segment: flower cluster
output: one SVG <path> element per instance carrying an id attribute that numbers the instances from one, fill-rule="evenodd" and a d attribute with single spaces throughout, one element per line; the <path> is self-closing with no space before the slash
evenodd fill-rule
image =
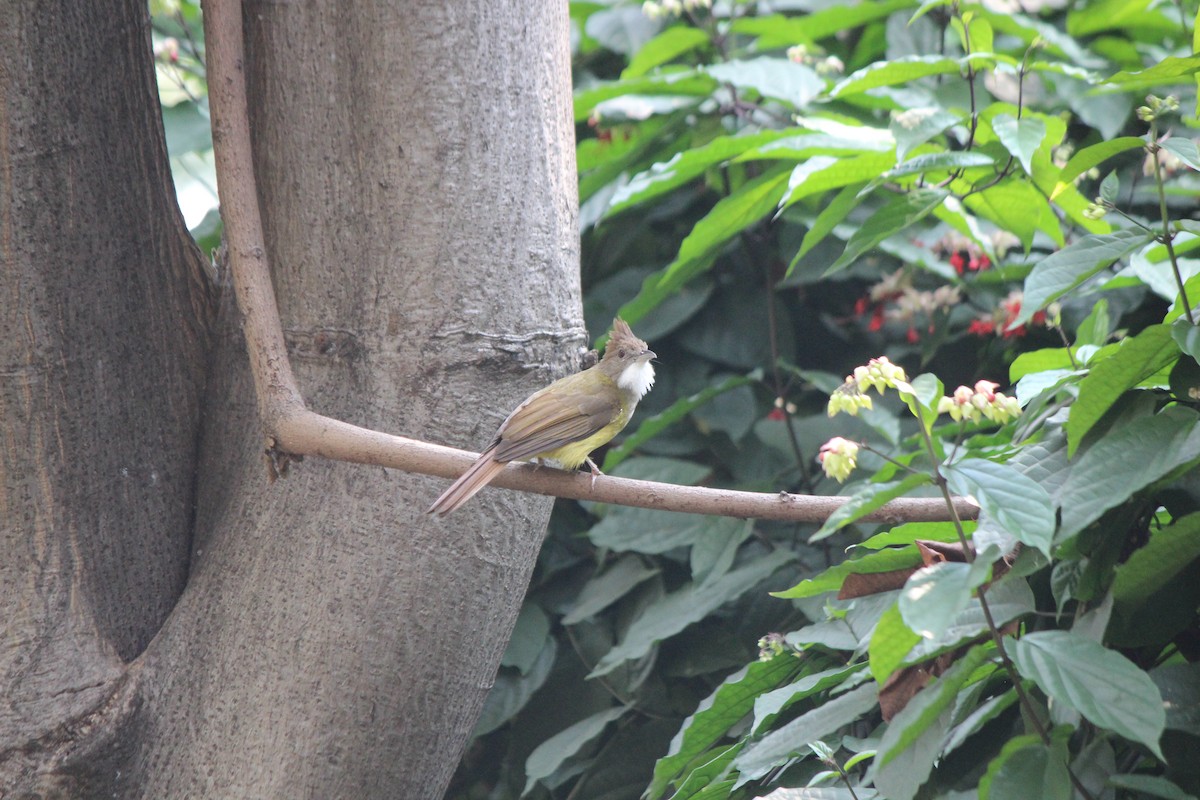
<path id="1" fill-rule="evenodd" d="M 645 16 L 651 19 L 661 19 L 669 17 L 680 17 L 685 11 L 690 12 L 702 8 L 711 8 L 712 0 L 646 0 L 642 6 L 642 11 Z"/>
<path id="2" fill-rule="evenodd" d="M 944 237 L 934 245 L 934 250 L 947 255 L 948 260 L 958 275 L 963 275 L 968 272 L 981 272 L 993 266 L 990 258 L 976 242 L 958 233 L 954 232 Z"/>
<path id="3" fill-rule="evenodd" d="M 844 62 L 836 56 L 826 56 L 822 53 L 814 53 L 806 46 L 802 44 L 791 47 L 787 50 L 788 59 L 796 63 L 805 64 L 813 66 L 817 73 L 821 75 L 841 74 L 845 68 Z"/>
<path id="4" fill-rule="evenodd" d="M 857 465 L 857 457 L 859 450 L 859 444 L 840 437 L 834 437 L 821 446 L 818 459 L 825 474 L 841 483 L 845 481 Z"/>
<path id="5" fill-rule="evenodd" d="M 1023 325 L 1011 327 L 1020 315 L 1023 301 L 1023 293 L 1019 290 L 1014 290 L 1003 300 L 991 314 L 976 319 L 969 324 L 967 333 L 980 336 L 999 336 L 1003 338 L 1015 338 L 1023 336 L 1027 333 L 1027 327 Z M 1030 317 L 1030 325 L 1043 326 L 1048 325 L 1048 314 L 1044 311 L 1037 311 Z"/>
<path id="6" fill-rule="evenodd" d="M 872 358 L 867 365 L 856 367 L 852 375 L 847 377 L 846 383 L 854 382 L 860 392 L 864 392 L 870 388 L 875 388 L 882 396 L 887 388 L 894 388 L 904 391 L 911 391 L 906 374 L 903 368 L 890 362 L 886 357 Z"/>
<path id="7" fill-rule="evenodd" d="M 972 422 L 984 419 L 1003 425 L 1020 414 L 1022 409 L 1016 399 L 996 391 L 998 383 L 980 379 L 973 387 L 959 386 L 951 396 L 940 398 L 937 408 L 938 414 L 947 413 L 956 421 L 966 420 Z"/>
<path id="8" fill-rule="evenodd" d="M 870 288 L 867 295 L 858 299 L 854 307 L 855 315 L 861 317 L 871 314 L 866 329 L 872 332 L 879 331 L 887 321 L 907 325 L 909 342 L 914 343 L 919 340 L 917 326 L 919 321 L 932 332 L 934 316 L 941 310 L 950 308 L 961 302 L 961 289 L 946 285 L 931 291 L 921 291 L 913 287 L 910 273 L 902 268 L 887 276 Z"/>
<path id="9" fill-rule="evenodd" d="M 758 639 L 759 655 L 759 661 L 769 661 L 787 651 L 786 641 L 782 633 L 770 633 Z"/>
<path id="10" fill-rule="evenodd" d="M 1151 122 L 1166 114 L 1178 111 L 1180 104 L 1178 98 L 1172 94 L 1164 99 L 1150 94 L 1146 99 L 1148 104 L 1138 108 L 1136 113 L 1139 119 L 1145 122 Z"/>

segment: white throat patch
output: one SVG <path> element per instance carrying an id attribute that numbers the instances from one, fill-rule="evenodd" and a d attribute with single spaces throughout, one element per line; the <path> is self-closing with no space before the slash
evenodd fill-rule
<path id="1" fill-rule="evenodd" d="M 648 360 L 639 360 L 624 369 L 618 378 L 617 383 L 619 387 L 636 395 L 637 399 L 641 399 L 650 389 L 653 385 L 655 376 L 653 367 Z"/>

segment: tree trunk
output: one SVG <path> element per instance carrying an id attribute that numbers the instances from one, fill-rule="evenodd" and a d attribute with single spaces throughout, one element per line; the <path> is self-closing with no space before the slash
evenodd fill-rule
<path id="1" fill-rule="evenodd" d="M 191 537 L 197 447 L 211 308 L 204 265 L 177 212 L 166 156 L 144 3 L 25 2 L 7 3 L 0 20 L 0 288 L 0 431 L 0 788 L 51 764 L 84 768 L 91 759 L 77 729 L 97 722 L 127 683 L 126 665 L 145 649 L 185 588 Z M 70 769 L 44 783 L 71 791 Z"/>
<path id="2" fill-rule="evenodd" d="M 57 13 L 30 2 L 15 26 L 25 52 L 4 48 L 5 80 L 43 81 L 42 104 L 28 116 L 54 133 L 67 130 L 73 98 L 99 94 L 91 81 L 138 82 L 140 109 L 101 107 L 116 118 L 78 135 L 66 152 L 93 170 L 137 175 L 136 191 L 95 182 L 76 191 L 101 208 L 80 223 L 148 262 L 135 269 L 122 249 L 101 268 L 43 250 L 28 256 L 30 279 L 46 280 L 36 262 L 55 262 L 97 308 L 82 318 L 57 284 L 37 303 L 18 285 L 3 312 L 11 350 L 32 307 L 61 339 L 71 324 L 103 327 L 106 336 L 77 331 L 81 376 L 48 357 L 14 352 L 5 363 L 34 390 L 4 385 L 5 533 L 29 553 L 15 568 L 3 559 L 5 586 L 18 585 L 25 615 L 15 649 L 4 639 L 5 676 L 35 672 L 38 681 L 16 681 L 32 713 L 0 720 L 0 735 L 30 790 L 57 786 L 69 796 L 174 797 L 438 797 L 443 793 L 497 668 L 540 543 L 550 501 L 490 489 L 443 522 L 422 515 L 444 481 L 310 458 L 270 485 L 236 312 L 224 300 L 208 389 L 201 391 L 204 318 L 185 268 L 199 269 L 182 240 L 173 208 L 150 206 L 144 195 L 170 197 L 147 177 L 164 166 L 142 9 L 131 3 L 111 26 L 129 41 L 120 49 L 97 37 L 104 11 Z M 514 2 L 391 3 L 249 3 L 245 12 L 255 155 L 275 286 L 297 376 L 311 409 L 357 424 L 449 444 L 482 446 L 515 402 L 567 369 L 584 340 L 580 312 L 566 7 Z M 72 47 L 79 53 L 120 51 L 140 67 L 55 68 L 52 78 L 18 74 L 13 62 L 58 60 Z M 90 542 L 115 577 L 74 552 L 73 502 L 121 543 Z M 155 223 L 174 233 L 178 252 L 128 244 L 132 231 Z M 42 232 L 48 247 L 63 247 L 42 206 L 11 223 Z M 91 580 L 115 595 L 100 609 L 70 603 Z M 159 466 L 159 484 L 126 481 L 120 470 Z M 72 727 L 105 700 L 102 733 Z M 41 733 L 32 720 L 61 732 L 62 743 L 29 751 Z M 31 31 L 90 39 L 70 46 L 34 40 Z M 162 270 L 160 295 L 128 276 Z M 69 707 L 61 694 L 73 685 L 95 693 Z M 129 372 L 118 380 L 98 373 L 101 357 Z M 140 318 L 113 298 L 119 290 L 141 301 Z M 114 218 L 107 196 L 132 209 L 130 219 Z M 52 614 L 45 583 L 67 597 Z M 39 178 L 41 189 L 65 197 L 62 182 Z M 52 427 L 64 404 L 80 418 Z M 99 143 L 107 135 L 131 152 L 116 153 Z M 105 491 L 127 506 L 97 506 Z M 8 107 L 26 93 L 5 87 Z M 163 475 L 181 483 L 167 498 Z M 203 404 L 198 457 L 195 413 Z M 21 168 L 11 137 L 5 155 Z M 27 420 L 36 405 L 47 421 Z"/>

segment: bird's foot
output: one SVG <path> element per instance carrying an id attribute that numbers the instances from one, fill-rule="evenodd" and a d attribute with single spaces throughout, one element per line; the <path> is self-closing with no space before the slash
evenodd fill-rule
<path id="1" fill-rule="evenodd" d="M 594 490 L 596 480 L 598 476 L 603 475 L 602 471 L 590 457 L 586 457 L 585 461 L 591 472 L 591 489 Z"/>

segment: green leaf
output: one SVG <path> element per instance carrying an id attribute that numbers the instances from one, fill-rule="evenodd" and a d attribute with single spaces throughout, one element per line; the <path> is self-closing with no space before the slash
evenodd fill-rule
<path id="1" fill-rule="evenodd" d="M 814 42 L 836 33 L 858 27 L 875 20 L 886 18 L 896 11 L 914 6 L 913 0 L 876 0 L 852 5 L 837 5 L 795 17 L 786 17 L 781 15 L 751 16 L 740 16 L 732 23 L 732 29 L 735 33 L 758 36 L 757 47 L 761 49 L 784 47 L 800 42 Z"/>
<path id="2" fill-rule="evenodd" d="M 667 753 L 655 765 L 653 778 L 647 791 L 648 800 L 655 800 L 666 793 L 671 781 L 685 769 L 687 765 L 724 737 L 730 728 L 746 716 L 755 703 L 757 698 L 790 678 L 800 667 L 800 661 L 787 656 L 780 656 L 769 660 L 751 663 L 739 672 L 727 678 L 704 700 L 698 705 L 696 711 L 683 722 L 679 732 L 674 738 Z"/>
<path id="3" fill-rule="evenodd" d="M 896 160 L 903 160 L 909 152 L 960 121 L 960 116 L 936 107 L 919 107 L 892 114 L 889 128 L 896 141 Z"/>
<path id="4" fill-rule="evenodd" d="M 808 743 L 824 738 L 853 722 L 877 706 L 877 689 L 873 683 L 867 683 L 851 691 L 829 700 L 778 729 L 747 745 L 733 763 L 744 778 L 757 779 L 788 760 L 792 755 L 805 749 Z"/>
<path id="5" fill-rule="evenodd" d="M 1171 325 L 1160 324 L 1148 327 L 1136 336 L 1123 340 L 1118 348 L 1109 356 L 1102 358 L 1098 355 L 1090 362 L 1088 375 L 1080 382 L 1078 396 L 1071 408 L 1066 428 L 1069 444 L 1068 454 L 1073 456 L 1083 439 L 1120 396 L 1177 359 L 1180 351 L 1172 338 Z"/>
<path id="6" fill-rule="evenodd" d="M 616 81 L 590 86 L 574 93 L 575 122 L 585 123 L 602 102 L 627 96 L 643 96 L 664 95 L 673 96 L 688 95 L 698 100 L 711 95 L 717 84 L 711 77 L 693 70 Z"/>
<path id="7" fill-rule="evenodd" d="M 1061 233 L 1057 230 L 1049 203 L 1040 191 L 1026 180 L 1013 177 L 967 197 L 964 203 L 976 213 L 990 220 L 1017 236 L 1026 251 L 1030 249 L 1035 231 L 1042 230 L 1053 239 L 1061 241 Z"/>
<path id="8" fill-rule="evenodd" d="M 622 80 L 639 77 L 656 67 L 668 62 L 709 42 L 709 35 L 705 29 L 682 25 L 676 25 L 660 33 L 639 49 L 621 75 Z"/>
<path id="9" fill-rule="evenodd" d="M 974 564 L 944 561 L 921 568 L 908 578 L 898 600 L 898 607 L 905 624 L 923 638 L 932 639 L 940 636 L 960 612 L 965 609 L 970 601 L 972 591 L 985 581 L 990 574 L 987 563 L 981 559 Z"/>
<path id="10" fill-rule="evenodd" d="M 878 178 L 882 173 L 894 164 L 894 157 L 888 153 L 881 154 L 870 153 L 854 157 L 840 158 L 819 155 L 795 167 L 789 179 L 788 189 L 779 205 L 782 210 L 802 199 L 834 188 L 838 188 Z"/>
<path id="11" fill-rule="evenodd" d="M 1193 170 L 1200 170 L 1200 149 L 1193 140 L 1177 136 L 1173 136 L 1160 142 L 1160 146 L 1177 157 L 1185 164 Z"/>
<path id="12" fill-rule="evenodd" d="M 849 524 L 879 508 L 891 500 L 904 495 L 916 488 L 930 482 L 929 476 L 922 474 L 911 474 L 899 481 L 865 485 L 829 516 L 819 530 L 809 538 L 810 543 L 822 540 Z"/>
<path id="13" fill-rule="evenodd" d="M 647 554 L 660 554 L 678 547 L 689 546 L 710 538 L 725 541 L 738 533 L 743 523 L 738 519 L 699 514 L 681 514 L 673 512 L 618 506 L 613 508 L 587 534 L 589 540 L 596 546 L 620 552 L 630 551 Z"/>
<path id="14" fill-rule="evenodd" d="M 1171 325 L 1172 338 L 1182 351 L 1196 360 L 1200 362 L 1200 326 L 1194 325 L 1183 319 L 1177 319 Z"/>
<path id="15" fill-rule="evenodd" d="M 1034 153 L 1038 150 L 1046 136 L 1046 125 L 1042 119 L 1035 117 L 1025 117 L 1018 119 L 1008 114 L 999 114 L 991 120 L 993 129 L 1002 144 L 1021 164 L 1026 173 L 1032 175 L 1033 171 L 1032 161 Z"/>
<path id="16" fill-rule="evenodd" d="M 529 756 L 525 765 L 527 780 L 522 794 L 527 794 L 539 780 L 549 777 L 568 759 L 576 754 L 602 733 L 607 726 L 625 713 L 627 708 L 620 706 L 596 713 L 578 722 L 541 743 Z"/>
<path id="17" fill-rule="evenodd" d="M 1200 69 L 1200 56 L 1193 55 L 1186 57 L 1171 56 L 1163 59 L 1156 65 L 1147 69 L 1133 72 L 1123 71 L 1116 74 L 1107 79 L 1106 83 L 1115 84 L 1125 91 L 1133 91 L 1164 84 L 1178 83 L 1180 78 L 1194 76 Z"/>
<path id="18" fill-rule="evenodd" d="M 498 728 L 517 715 L 544 684 L 556 662 L 557 644 L 556 639 L 548 638 L 535 664 L 524 675 L 516 670 L 500 670 L 496 676 L 493 684 L 485 699 L 483 708 L 472 735 L 476 737 L 485 735 Z"/>
<path id="19" fill-rule="evenodd" d="M 1016 320 L 1009 326 L 1010 330 L 1026 323 L 1038 310 L 1078 286 L 1101 270 L 1152 241 L 1152 234 L 1133 229 L 1117 231 L 1110 234 L 1089 235 L 1054 253 L 1036 265 L 1025 281 L 1024 296 L 1021 311 Z"/>
<path id="20" fill-rule="evenodd" d="M 794 62 L 786 58 L 764 57 L 744 61 L 735 60 L 707 67 L 708 74 L 723 84 L 730 84 L 740 89 L 752 89 L 762 96 L 781 100 L 790 104 L 798 110 L 804 110 L 812 100 L 824 89 L 825 83 L 812 68 Z"/>
<path id="21" fill-rule="evenodd" d="M 983 512 L 1020 541 L 1048 555 L 1055 528 L 1055 518 L 1052 500 L 1042 485 L 1011 466 L 975 458 L 966 458 L 944 468 L 943 472 L 949 487 L 955 494 L 974 496 Z"/>
<path id="22" fill-rule="evenodd" d="M 1200 513 L 1192 513 L 1177 520 L 1171 525 L 1154 531 L 1146 545 L 1134 551 L 1126 561 L 1117 567 L 1111 591 L 1114 600 L 1118 603 L 1134 605 L 1142 603 L 1200 557 Z"/>
<path id="23" fill-rule="evenodd" d="M 947 171 L 968 168 L 994 166 L 996 161 L 989 155 L 979 152 L 951 151 L 950 152 L 930 153 L 914 157 L 887 171 L 882 177 L 888 179 L 892 179 L 909 175 L 940 171 Z"/>
<path id="24" fill-rule="evenodd" d="M 516 622 L 513 632 L 501 661 L 502 666 L 515 667 L 523 674 L 528 674 L 546 645 L 551 623 L 545 612 L 535 604 L 527 603 L 522 608 Z"/>
<path id="25" fill-rule="evenodd" d="M 1006 742 L 998 755 L 989 763 L 987 771 L 979 784 L 979 800 L 1024 800 L 1037 797 L 1041 800 L 1072 800 L 1072 788 L 1066 762 L 1066 748 L 1057 740 L 1048 748 L 1035 733 L 1014 737 Z"/>
<path id="26" fill-rule="evenodd" d="M 1185 791 L 1172 781 L 1162 776 L 1138 774 L 1117 774 L 1108 776 L 1108 784 L 1141 794 L 1168 800 L 1196 800 L 1196 796 Z"/>
<path id="27" fill-rule="evenodd" d="M 602 468 L 605 473 L 609 472 L 626 459 L 643 444 L 673 424 L 684 419 L 695 410 L 704 406 L 720 395 L 743 386 L 755 383 L 757 379 L 756 375 L 732 377 L 715 386 L 711 386 L 693 395 L 679 399 L 666 409 L 642 422 L 634 433 L 623 440 L 620 446 L 611 449 L 607 452 Z"/>
<path id="28" fill-rule="evenodd" d="M 835 85 L 829 92 L 830 97 L 835 98 L 864 92 L 880 87 L 911 83 L 921 78 L 941 74 L 960 73 L 962 66 L 958 60 L 941 56 L 927 56 L 913 55 L 875 63 L 856 71 Z"/>
<path id="29" fill-rule="evenodd" d="M 1043 631 L 1027 635 L 1018 640 L 1006 642 L 1006 650 L 1020 673 L 1035 682 L 1047 695 L 1077 711 L 1094 724 L 1145 745 L 1159 758 L 1163 758 L 1159 743 L 1165 724 L 1165 712 L 1161 694 L 1149 676 L 1121 654 L 1085 637 L 1066 631 Z"/>
<path id="30" fill-rule="evenodd" d="M 803 238 L 800 249 L 790 263 L 784 279 L 788 278 L 802 258 L 814 247 L 826 238 L 859 203 L 858 193 L 865 184 L 855 183 L 844 187 L 824 206 Z"/>
<path id="31" fill-rule="evenodd" d="M 914 522 L 903 524 L 884 532 L 876 534 L 854 547 L 875 550 L 902 545 L 909 545 L 919 539 L 945 542 L 958 541 L 957 530 L 953 522 Z M 975 528 L 975 522 L 968 520 L 961 522 L 964 532 L 969 536 Z"/>
<path id="32" fill-rule="evenodd" d="M 1154 669 L 1150 674 L 1151 678 L 1159 688 L 1167 708 L 1166 728 L 1177 730 L 1196 736 L 1200 736 L 1200 663 L 1175 662 L 1162 665 Z"/>
<path id="33" fill-rule="evenodd" d="M 903 662 L 910 651 L 920 641 L 921 636 L 906 625 L 897 604 L 893 604 L 881 617 L 870 639 L 868 650 L 869 664 L 872 675 L 876 682 L 882 685 Z"/>
<path id="34" fill-rule="evenodd" d="M 785 591 L 771 593 L 774 597 L 794 599 L 813 597 L 832 591 L 840 590 L 845 578 L 851 574 L 873 574 L 911 568 L 921 562 L 920 553 L 914 545 L 902 548 L 889 548 L 857 558 L 848 559 L 839 563 Z"/>
<path id="35" fill-rule="evenodd" d="M 1173 405 L 1153 417 L 1141 417 L 1112 430 L 1081 454 L 1073 465 L 1057 499 L 1061 508 L 1059 539 L 1065 541 L 1078 533 L 1108 510 L 1124 502 L 1135 493 L 1181 466 L 1190 464 L 1200 458 L 1200 428 L 1195 411 Z"/>
<path id="36" fill-rule="evenodd" d="M 676 154 L 668 161 L 654 164 L 648 169 L 636 175 L 626 184 L 618 188 L 612 197 L 606 216 L 610 217 L 633 206 L 652 200 L 701 176 L 708 169 L 764 144 L 792 135 L 785 131 L 771 131 L 747 135 L 719 137 L 700 147 L 693 148 Z"/>
<path id="37" fill-rule="evenodd" d="M 620 558 L 600 574 L 585 583 L 578 593 L 575 603 L 561 621 L 562 625 L 574 625 L 598 613 L 627 594 L 634 588 L 643 582 L 660 573 L 660 569 L 648 566 L 639 557 L 628 555 Z"/>
<path id="38" fill-rule="evenodd" d="M 783 550 L 774 552 L 727 573 L 718 579 L 700 584 L 689 584 L 645 609 L 641 615 L 631 623 L 621 642 L 602 657 L 588 677 L 598 677 L 608 674 L 626 661 L 640 658 L 650 652 L 655 644 L 678 633 L 690 625 L 699 621 L 727 602 L 736 598 L 761 583 L 782 566 L 795 558 L 793 554 Z M 737 525 L 742 524 L 737 520 L 731 520 Z"/>
<path id="39" fill-rule="evenodd" d="M 1052 201 L 1079 176 L 1114 156 L 1133 149 L 1144 148 L 1146 143 L 1141 137 L 1121 137 L 1085 148 L 1074 154 L 1062 169 L 1055 189 L 1050 198 Z"/>
<path id="40" fill-rule="evenodd" d="M 872 249 L 889 237 L 909 227 L 925 217 L 944 201 L 949 193 L 939 189 L 920 189 L 894 197 L 862 224 L 851 237 L 843 253 L 825 272 L 826 276 L 839 271 L 852 263 L 861 255 Z"/>
<path id="41" fill-rule="evenodd" d="M 987 649 L 976 645 L 935 681 L 917 694 L 890 722 L 880 742 L 874 765 L 875 786 L 890 800 L 910 800 L 928 777 L 940 750 L 959 691 L 986 659 Z"/>
<path id="42" fill-rule="evenodd" d="M 698 222 L 682 243 L 676 260 L 662 270 L 647 276 L 637 297 L 622 307 L 619 314 L 629 324 L 636 323 L 684 284 L 711 267 L 723 245 L 735 236 L 774 210 L 786 185 L 791 170 L 781 169 L 768 172 L 742 186 L 734 193 L 718 202 L 708 214 Z"/>
<path id="43" fill-rule="evenodd" d="M 185 101 L 162 109 L 162 113 L 166 142 L 169 155 L 174 159 L 186 153 L 212 149 L 211 124 L 209 117 L 193 102 Z"/>
<path id="44" fill-rule="evenodd" d="M 764 732 L 765 727 L 772 724 L 780 712 L 794 704 L 815 694 L 845 683 L 862 671 L 861 664 L 837 667 L 802 676 L 792 683 L 761 695 L 754 701 L 754 713 L 750 731 L 755 732 Z"/>

